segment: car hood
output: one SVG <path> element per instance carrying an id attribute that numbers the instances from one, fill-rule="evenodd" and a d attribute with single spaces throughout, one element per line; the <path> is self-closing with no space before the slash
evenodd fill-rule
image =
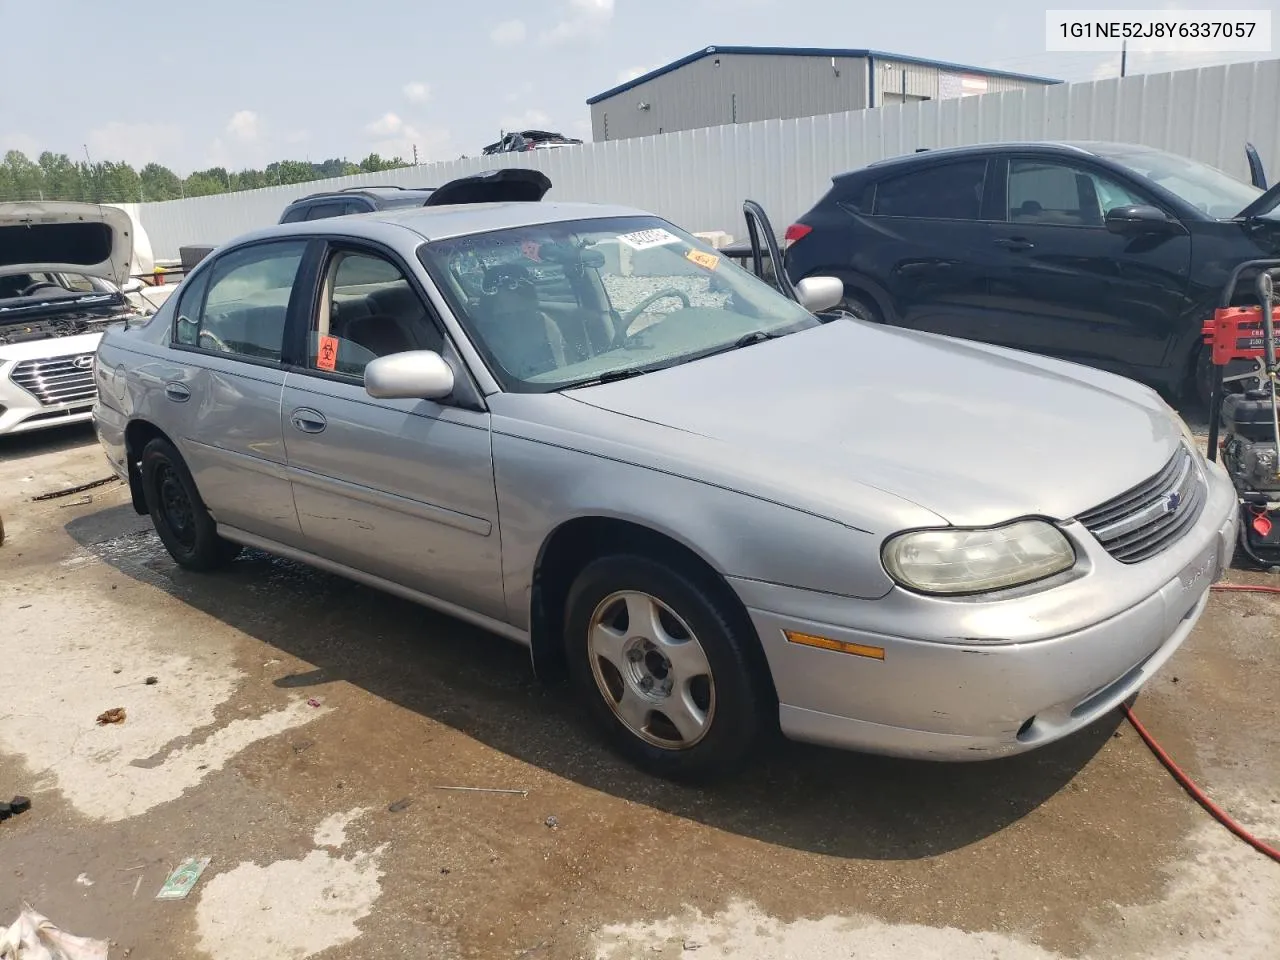
<path id="1" fill-rule="evenodd" d="M 83 354 L 91 354 L 95 352 L 102 338 L 104 330 L 89 333 L 4 344 L 0 343 L 0 363 L 24 361 Z"/>
<path id="2" fill-rule="evenodd" d="M 792 475 L 797 496 L 811 502 L 821 490 L 848 489 L 849 481 L 907 500 L 956 525 L 991 524 L 1033 514 L 1063 520 L 1101 504 L 1158 472 L 1174 453 L 1182 438 L 1181 425 L 1153 391 L 1127 380 L 1079 366 L 1000 348 L 841 318 L 807 331 L 627 380 L 570 391 L 567 396 L 599 409 L 714 441 L 717 452 L 735 464 L 733 485 L 744 492 L 781 469 Z M 828 496 L 826 514 L 837 520 L 852 520 L 859 509 L 841 517 Z"/>
<path id="3" fill-rule="evenodd" d="M 109 280 L 122 287 L 127 282 L 134 251 L 132 222 L 127 212 L 117 207 L 86 203 L 55 201 L 0 202 L 0 273 L 59 272 L 98 277 Z"/>
<path id="4" fill-rule="evenodd" d="M 536 202 L 541 200 L 552 186 L 550 179 L 540 171 L 521 168 L 502 168 L 460 178 L 448 182 L 433 191 L 423 206 L 501 202 Z"/>

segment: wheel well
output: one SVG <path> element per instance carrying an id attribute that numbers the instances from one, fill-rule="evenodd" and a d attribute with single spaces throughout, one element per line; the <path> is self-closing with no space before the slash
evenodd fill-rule
<path id="1" fill-rule="evenodd" d="M 671 566 L 694 579 L 724 605 L 724 609 L 749 636 L 755 636 L 754 626 L 741 600 L 715 568 L 695 551 L 671 537 L 639 524 L 607 517 L 585 517 L 568 521 L 555 530 L 544 544 L 534 571 L 531 604 L 531 639 L 535 669 L 543 679 L 563 678 L 565 665 L 564 634 L 564 613 L 569 590 L 578 574 L 590 561 L 606 555 L 624 553 L 637 554 Z M 773 686 L 761 646 L 756 642 L 757 665 L 772 694 Z"/>
<path id="2" fill-rule="evenodd" d="M 151 440 L 156 438 L 169 439 L 159 428 L 147 421 L 141 420 L 133 420 L 127 426 L 125 432 L 126 457 L 130 489 L 134 510 L 141 515 L 145 515 L 149 512 L 145 499 L 140 468 L 140 462 L 142 451 Z"/>

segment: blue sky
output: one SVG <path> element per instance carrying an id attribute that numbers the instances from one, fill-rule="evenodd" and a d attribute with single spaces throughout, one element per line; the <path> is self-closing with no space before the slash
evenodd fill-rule
<path id="1" fill-rule="evenodd" d="M 219 0 L 215 3 L 64 0 L 0 0 L 5 52 L 0 59 L 0 152 L 17 147 L 32 156 L 45 149 L 101 160 L 164 163 L 181 173 L 215 164 L 240 168 L 285 158 L 361 157 L 372 151 L 430 160 L 476 154 L 504 128 L 547 127 L 590 140 L 588 98 L 636 74 L 712 44 L 862 47 L 1075 80 L 1117 75 L 1118 57 L 1106 54 L 1044 52 L 1044 9 L 1103 8 L 1106 2 L 1033 4 L 1022 0 L 911 0 L 899 3 L 861 3 L 845 0 L 494 0 L 482 3 L 446 3 L 439 0 L 367 0 L 363 3 L 322 0 Z M 1172 69 L 1280 54 L 1210 55 L 1130 54 L 1130 72 Z M 1280 0 L 1144 4 L 1131 0 L 1125 7 L 1213 9 L 1269 8 L 1280 26 Z"/>

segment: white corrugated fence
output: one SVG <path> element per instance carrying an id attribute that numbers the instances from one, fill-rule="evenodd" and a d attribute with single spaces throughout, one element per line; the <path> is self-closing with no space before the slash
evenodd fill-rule
<path id="1" fill-rule="evenodd" d="M 1203 161 L 1248 180 L 1244 142 L 1256 145 L 1273 181 L 1280 177 L 1280 59 L 884 107 L 809 118 L 755 122 L 572 147 L 428 164 L 386 172 L 199 198 L 128 205 L 146 229 L 157 257 L 176 257 L 180 245 L 221 243 L 239 234 L 277 222 L 285 205 L 301 195 L 329 189 L 366 185 L 437 186 L 453 178 L 502 166 L 536 167 L 547 174 L 554 186 L 546 199 L 620 203 L 649 210 L 691 230 L 743 234 L 741 202 L 748 197 L 762 203 L 779 231 L 810 207 L 828 187 L 831 175 L 916 149 L 1006 140 L 1093 139 L 1143 143 Z"/>

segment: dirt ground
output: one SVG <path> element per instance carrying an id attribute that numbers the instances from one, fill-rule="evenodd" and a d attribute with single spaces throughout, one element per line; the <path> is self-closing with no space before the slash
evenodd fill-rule
<path id="1" fill-rule="evenodd" d="M 0 928 L 27 902 L 71 933 L 110 939 L 114 958 L 537 958 L 805 958 L 1083 958 L 1275 960 L 1280 939 L 1280 867 L 1245 846 L 1193 805 L 1119 716 L 1029 756 L 962 766 L 904 762 L 781 744 L 739 782 L 705 791 L 651 781 L 612 757 L 562 692 L 538 685 L 521 647 L 394 598 L 287 562 L 248 552 L 228 572 L 200 576 L 177 569 L 118 483 L 38 503 L 32 497 L 110 475 L 89 429 L 0 441 L 0 513 L 8 535 L 0 551 L 0 797 L 31 795 L 33 810 L 0 824 Z M 1134 707 L 1167 748 L 1219 801 L 1264 837 L 1280 841 L 1280 597 L 1217 594 L 1194 635 Z M 212 860 L 188 899 L 156 901 L 167 874 L 187 856 Z M 98 726 L 94 718 L 114 706 L 127 711 L 123 724 Z M 446 791 L 445 786 L 496 787 L 528 795 Z M 1279 583 L 1273 575 L 1231 572 L 1236 582 Z"/>

